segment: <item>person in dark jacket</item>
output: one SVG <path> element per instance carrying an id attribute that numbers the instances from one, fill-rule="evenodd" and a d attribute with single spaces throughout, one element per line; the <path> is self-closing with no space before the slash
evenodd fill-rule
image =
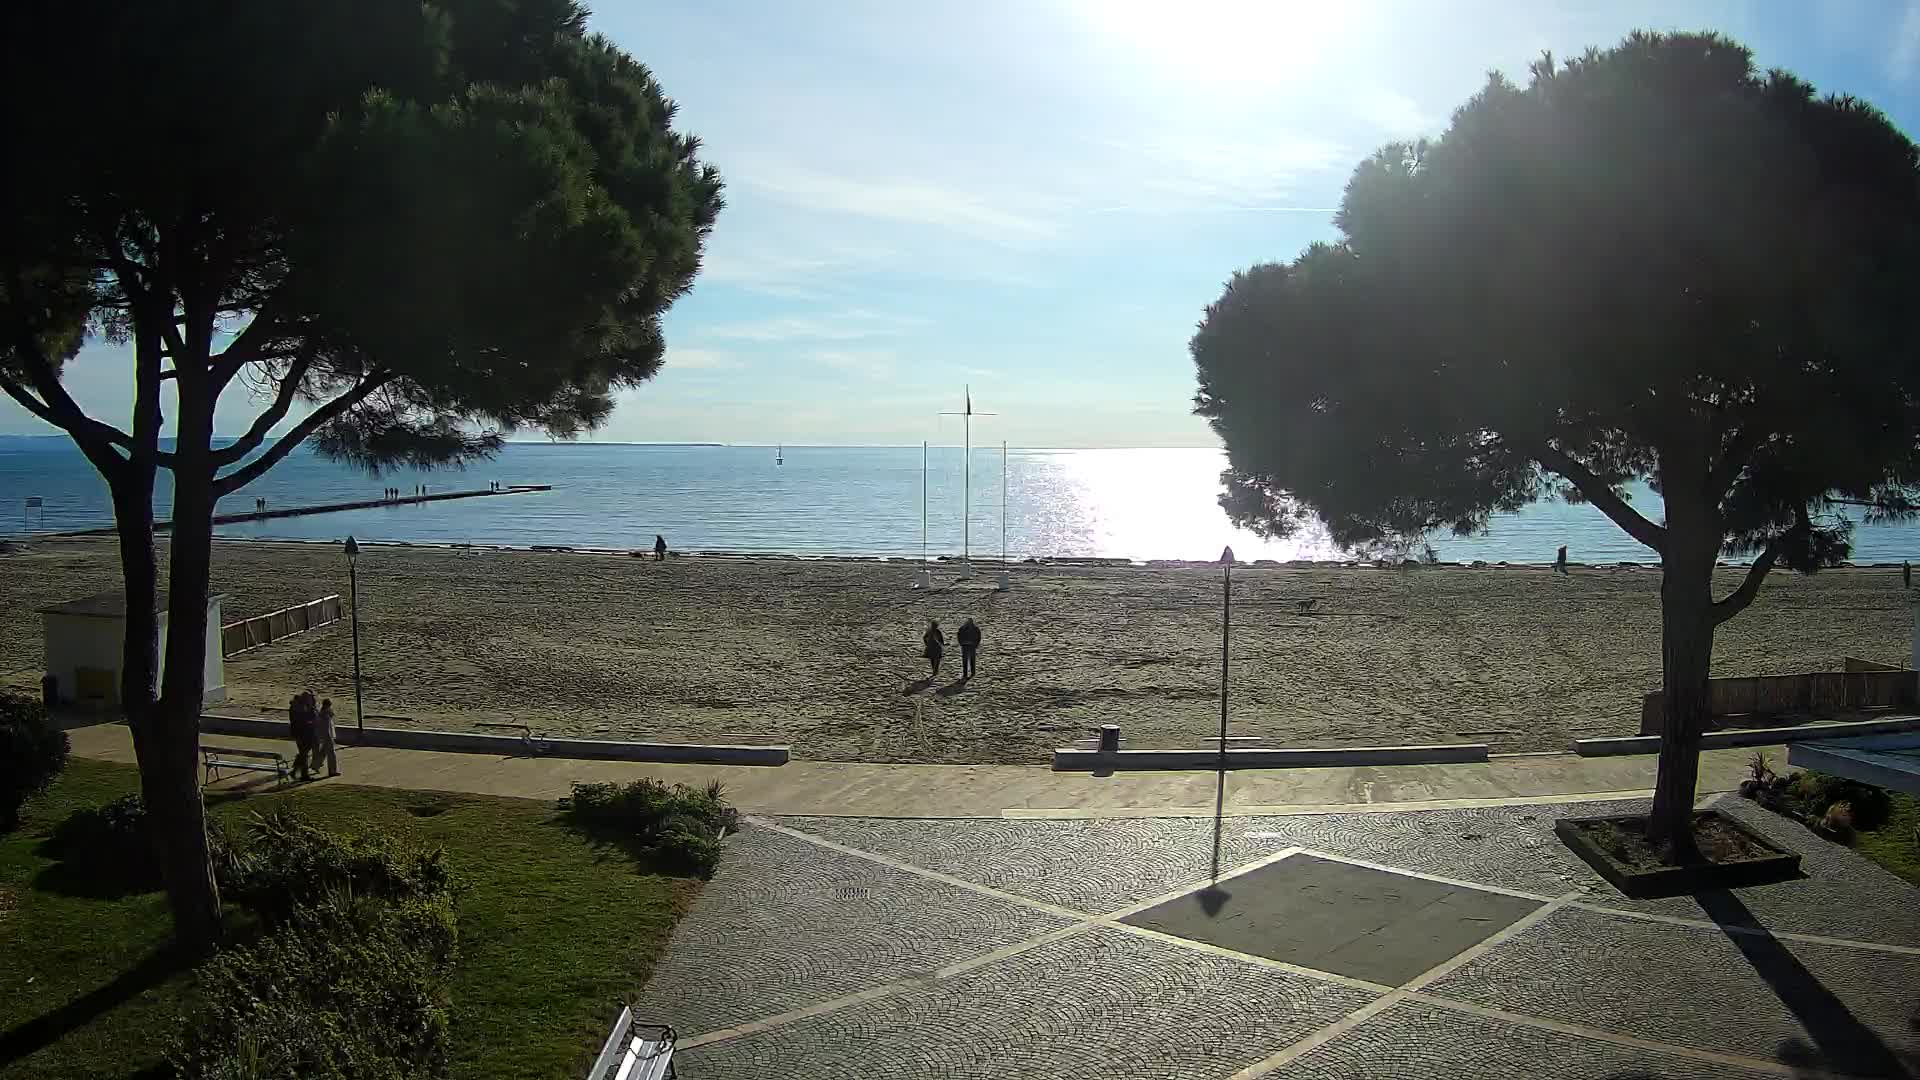
<path id="1" fill-rule="evenodd" d="M 655 561 L 664 561 L 667 555 L 668 549 L 667 543 L 662 534 L 656 534 L 653 550 L 654 550 Z"/>
<path id="2" fill-rule="evenodd" d="M 962 680 L 970 680 L 976 673 L 976 657 L 981 641 L 982 635 L 978 625 L 969 617 L 962 624 L 957 633 L 957 639 L 962 653 L 963 669 Z"/>
<path id="3" fill-rule="evenodd" d="M 945 637 L 936 620 L 930 620 L 929 627 L 923 638 L 923 657 L 927 659 L 930 665 L 930 678 L 938 676 L 939 668 L 944 655 Z"/>
<path id="4" fill-rule="evenodd" d="M 311 693 L 304 691 L 292 697 L 289 707 L 290 727 L 296 750 L 293 768 L 295 778 L 301 780 L 311 779 L 311 770 L 316 761 L 310 760 L 315 757 L 317 716 Z"/>

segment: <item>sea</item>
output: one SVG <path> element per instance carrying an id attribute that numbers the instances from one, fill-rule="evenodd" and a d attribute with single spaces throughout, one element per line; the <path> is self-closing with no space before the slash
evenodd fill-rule
<path id="1" fill-rule="evenodd" d="M 773 446 L 515 442 L 490 461 L 461 470 L 399 471 L 378 478 L 299 448 L 256 482 L 221 501 L 221 513 L 249 512 L 260 497 L 273 509 L 377 499 L 384 487 L 439 492 L 547 484 L 543 491 L 240 522 L 217 527 L 222 537 L 270 540 L 391 542 L 630 550 L 651 547 L 657 533 L 678 551 L 869 557 L 1077 558 L 1214 561 L 1230 546 L 1238 559 L 1340 561 L 1351 557 L 1316 527 L 1271 539 L 1232 526 L 1218 504 L 1225 453 L 1214 449 L 1027 449 L 923 447 Z M 0 536 L 17 537 L 111 526 L 108 489 L 79 451 L 64 437 L 0 436 Z M 1482 535 L 1432 537 L 1433 556 L 1442 561 L 1544 563 L 1564 544 L 1575 563 L 1653 562 L 1657 559 L 1591 506 L 1549 501 L 1495 519 Z M 1853 559 L 1862 563 L 1920 558 L 1920 526 L 1878 524 L 1857 528 Z M 163 469 L 154 504 L 160 519 L 170 516 L 170 480 Z M 1658 521 L 1659 496 L 1640 487 L 1634 505 Z"/>

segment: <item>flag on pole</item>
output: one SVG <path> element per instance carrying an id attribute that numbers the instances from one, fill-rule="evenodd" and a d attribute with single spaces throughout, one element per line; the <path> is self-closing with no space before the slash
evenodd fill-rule
<path id="1" fill-rule="evenodd" d="M 965 389 L 965 415 L 971 416 L 970 386 Z"/>

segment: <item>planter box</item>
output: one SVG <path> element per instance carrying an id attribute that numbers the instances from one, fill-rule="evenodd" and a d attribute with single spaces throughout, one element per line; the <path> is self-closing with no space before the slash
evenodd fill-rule
<path id="1" fill-rule="evenodd" d="M 1662 897 L 1734 887 L 1767 884 L 1799 877 L 1800 854 L 1785 851 L 1731 817 L 1711 811 L 1695 811 L 1695 822 L 1710 818 L 1738 832 L 1771 855 L 1734 861 L 1641 869 L 1620 864 L 1590 836 L 1583 827 L 1602 823 L 1619 825 L 1644 822 L 1643 815 L 1562 819 L 1555 824 L 1555 833 L 1577 855 L 1624 895 L 1636 898 Z"/>

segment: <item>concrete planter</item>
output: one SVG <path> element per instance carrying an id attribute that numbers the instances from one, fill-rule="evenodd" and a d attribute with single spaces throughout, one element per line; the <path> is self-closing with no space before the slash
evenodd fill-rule
<path id="1" fill-rule="evenodd" d="M 1799 877 L 1801 855 L 1783 850 L 1733 818 L 1710 811 L 1697 811 L 1694 820 L 1715 819 L 1772 854 L 1735 861 L 1642 869 L 1621 864 L 1592 838 L 1587 827 L 1602 824 L 1623 825 L 1645 821 L 1642 815 L 1561 819 L 1555 825 L 1555 832 L 1570 849 L 1625 896 L 1636 898 L 1662 897 L 1734 887 L 1767 884 Z"/>

